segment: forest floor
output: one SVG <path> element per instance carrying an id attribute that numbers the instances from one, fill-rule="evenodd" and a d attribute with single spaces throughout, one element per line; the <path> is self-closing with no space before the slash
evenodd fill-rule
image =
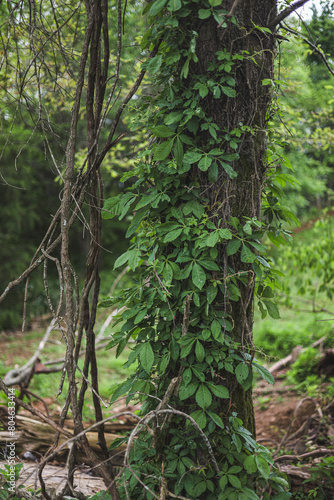
<path id="1" fill-rule="evenodd" d="M 286 375 L 289 368 L 282 368 L 279 372 L 274 373 L 276 381 L 274 386 L 270 385 L 263 381 L 257 382 L 254 388 L 254 400 L 257 434 L 257 441 L 271 450 L 281 471 L 287 473 L 291 480 L 294 491 L 299 493 L 292 498 L 311 498 L 308 494 L 311 488 L 315 488 L 311 466 L 323 464 L 323 457 L 333 459 L 334 429 L 334 402 L 323 398 L 319 388 L 319 394 L 313 397 L 303 394 L 292 385 L 287 385 Z M 12 368 L 22 366 L 33 354 L 43 333 L 42 326 L 38 323 L 32 326 L 38 331 L 29 333 L 16 332 L 0 334 L 1 370 L 1 377 Z M 29 387 L 34 394 L 38 394 L 44 401 L 38 400 L 32 396 L 33 406 L 44 413 L 45 405 L 50 409 L 51 416 L 56 417 L 61 407 L 61 402 L 52 397 L 49 386 L 42 381 L 52 377 L 53 393 L 56 394 L 55 375 L 35 374 Z M 125 375 L 118 365 L 110 365 L 107 371 L 102 372 L 102 377 L 115 380 L 123 380 Z M 321 491 L 312 498 L 334 500 L 334 482 L 333 489 L 327 489 L 323 495 Z M 99 352 L 97 356 L 105 356 L 112 357 L 112 351 Z M 327 479 L 318 477 L 318 487 Z M 0 408 L 6 404 L 3 397 L 0 401 Z M 61 464 L 64 460 L 60 459 L 50 465 Z M 87 411 L 87 425 L 92 415 Z M 95 482 L 95 490 L 91 492 L 96 493 L 96 488 L 101 486 Z M 287 455 L 291 455 L 291 459 L 284 459 Z M 56 476 L 51 470 L 50 476 Z M 23 454 L 18 453 L 19 459 Z M 54 341 L 54 346 L 59 345 Z M 103 394 L 106 399 L 108 394 Z"/>
<path id="2" fill-rule="evenodd" d="M 264 382 L 260 382 L 255 388 L 254 393 L 254 401 L 257 430 L 257 437 L 265 445 L 280 441 L 289 425 L 296 407 L 300 399 L 293 387 L 286 388 L 282 379 L 285 374 L 280 373 L 281 379 L 276 380 L 275 386 L 271 386 Z M 36 349 L 36 338 L 28 333 L 23 333 L 19 330 L 8 333 L 0 333 L 0 347 L 2 366 L 2 373 L 6 372 L 10 369 L 15 367 L 22 366 L 34 353 Z M 48 397 L 46 399 L 48 405 L 57 405 L 57 399 Z M 36 400 L 33 405 L 43 412 L 43 404 Z M 33 327 L 39 330 L 41 321 L 35 321 Z M 44 375 L 35 375 L 35 379 Z"/>

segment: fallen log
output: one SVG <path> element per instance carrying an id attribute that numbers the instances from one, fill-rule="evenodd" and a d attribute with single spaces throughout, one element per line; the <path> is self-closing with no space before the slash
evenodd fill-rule
<path id="1" fill-rule="evenodd" d="M 75 470 L 74 475 L 74 490 L 81 493 L 87 497 L 89 497 L 101 491 L 105 490 L 105 485 L 103 480 L 90 474 L 90 469 L 86 467 Z M 62 491 L 62 489 L 66 483 L 68 475 L 68 470 L 66 467 L 46 465 L 42 474 L 48 493 L 54 496 Z M 16 488 L 22 485 L 24 487 L 17 492 L 25 492 L 29 490 L 37 491 L 41 486 L 38 477 L 38 472 L 39 464 L 26 461 L 20 471 L 19 478 L 16 482 Z M 7 461 L 0 461 L 0 468 L 4 470 Z M 37 499 L 42 498 L 41 494 L 32 497 Z"/>
<path id="2" fill-rule="evenodd" d="M 44 455 L 47 450 L 53 445 L 54 441 L 55 431 L 47 424 L 29 417 L 18 415 L 16 417 L 16 448 L 19 455 L 22 455 L 28 452 L 34 453 L 40 456 Z M 98 443 L 98 436 L 97 431 L 87 431 L 86 436 L 93 451 L 102 458 L 101 449 Z M 121 458 L 127 446 L 123 444 L 112 451 L 112 456 L 117 456 L 116 464 L 123 463 Z M 7 443 L 13 440 L 11 434 L 6 431 L 0 431 L 0 446 L 5 447 Z M 106 431 L 105 437 L 108 448 L 117 438 L 125 437 L 120 434 Z M 66 460 L 67 456 L 67 448 L 63 448 L 57 456 L 57 459 Z M 85 462 L 85 456 L 79 448 L 77 454 L 78 460 Z M 69 438 L 61 434 L 59 440 L 59 446 Z M 64 426 L 64 429 L 72 435 L 73 424 L 72 428 Z M 118 429 L 127 430 L 121 425 L 118 421 Z M 112 428 L 113 423 L 110 423 L 108 430 Z"/>
<path id="3" fill-rule="evenodd" d="M 281 370 L 285 368 L 296 361 L 296 360 L 299 356 L 306 348 L 303 348 L 299 345 L 297 345 L 288 356 L 280 360 L 275 363 L 269 368 L 268 369 L 270 373 L 273 373 Z M 314 348 L 322 344 L 327 337 L 327 335 L 323 337 L 314 342 L 310 347 Z"/>
<path id="4" fill-rule="evenodd" d="M 288 465 L 284 464 L 284 465 L 277 464 L 278 468 L 281 473 L 284 473 L 293 478 L 298 478 L 303 480 L 311 478 L 311 474 L 312 473 L 308 472 L 309 466 L 300 467 L 292 465 Z"/>

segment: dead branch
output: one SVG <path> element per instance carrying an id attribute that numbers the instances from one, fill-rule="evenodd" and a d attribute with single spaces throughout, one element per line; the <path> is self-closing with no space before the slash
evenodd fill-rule
<path id="1" fill-rule="evenodd" d="M 273 373 L 281 370 L 285 368 L 291 364 L 296 361 L 300 354 L 310 347 L 314 348 L 320 345 L 326 340 L 327 336 L 328 335 L 326 335 L 316 341 L 310 346 L 306 348 L 301 348 L 301 346 L 296 346 L 290 354 L 286 357 L 281 360 L 278 361 L 268 369 L 271 373 Z"/>
<path id="2" fill-rule="evenodd" d="M 278 387 L 273 386 L 269 387 L 264 387 L 260 386 L 262 387 L 255 387 L 253 390 L 253 394 L 263 395 L 268 394 L 283 394 L 292 392 L 297 391 L 296 387 L 294 386 L 285 386 L 280 388 Z"/>
<path id="3" fill-rule="evenodd" d="M 281 461 L 292 460 L 301 460 L 307 458 L 323 456 L 334 456 L 334 450 L 332 449 L 322 448 L 318 448 L 318 449 L 305 453 L 301 455 L 282 455 L 275 458 L 275 462 Z"/>
<path id="4" fill-rule="evenodd" d="M 21 400 L 19 398 L 15 397 L 15 403 L 20 406 L 24 408 L 31 413 L 40 418 L 45 422 L 52 427 L 57 431 L 66 436 L 69 437 L 72 435 L 60 427 L 52 420 L 36 409 L 30 405 L 25 403 Z M 4 383 L 2 379 L 0 377 L 0 387 L 3 392 L 9 397 L 9 393 L 8 388 Z"/>
<path id="5" fill-rule="evenodd" d="M 116 309 L 111 312 L 106 319 L 101 327 L 99 332 L 96 337 L 96 344 L 100 343 L 101 341 L 105 339 L 104 334 L 106 330 L 115 316 L 122 313 L 122 310 L 123 312 L 125 308 L 120 308 L 122 309 Z"/>
<path id="6" fill-rule="evenodd" d="M 36 360 L 39 358 L 41 352 L 45 346 L 46 343 L 55 327 L 56 320 L 53 318 L 43 338 L 39 344 L 38 347 L 33 355 L 23 367 L 19 369 L 16 368 L 11 370 L 7 373 L 3 379 L 4 384 L 8 387 L 18 384 L 24 380 L 29 373 Z"/>
<path id="7" fill-rule="evenodd" d="M 293 477 L 297 477 L 304 480 L 306 479 L 310 479 L 311 475 L 308 471 L 308 467 L 304 467 L 302 468 L 297 466 L 289 465 L 282 465 L 278 464 L 279 466 L 279 471 L 288 475 L 289 476 Z"/>
<path id="8" fill-rule="evenodd" d="M 55 458 L 60 451 L 68 447 L 72 444 L 80 440 L 80 438 L 84 436 L 95 429 L 108 422 L 115 419 L 126 415 L 130 416 L 134 419 L 141 421 L 142 419 L 132 412 L 124 411 L 125 412 L 120 412 L 106 418 L 101 421 L 97 422 L 86 428 L 78 434 L 74 436 L 70 434 L 70 437 L 56 448 L 54 451 L 42 460 L 41 465 L 45 463 L 45 464 L 53 458 Z"/>

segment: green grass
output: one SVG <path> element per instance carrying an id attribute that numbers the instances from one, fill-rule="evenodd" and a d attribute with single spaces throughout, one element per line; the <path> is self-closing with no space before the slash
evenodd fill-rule
<path id="1" fill-rule="evenodd" d="M 334 314 L 329 313 L 334 310 L 334 305 L 329 293 L 329 289 L 321 291 L 320 287 L 322 278 L 321 267 L 317 267 L 326 256 L 327 262 L 331 260 L 331 255 L 323 256 L 320 252 L 313 255 L 315 267 L 305 265 L 303 261 L 303 252 L 307 252 L 313 243 L 322 242 L 328 235 L 331 222 L 324 222 L 318 221 L 314 226 L 299 232 L 293 238 L 292 247 L 271 248 L 271 253 L 276 263 L 276 267 L 283 270 L 286 275 L 281 281 L 282 293 L 278 291 L 277 296 L 281 319 L 277 320 L 267 317 L 263 321 L 256 310 L 254 329 L 254 342 L 260 356 L 269 356 L 273 361 L 289 354 L 295 346 L 300 345 L 304 347 L 310 346 L 316 340 L 324 336 L 329 336 L 324 346 L 334 346 Z M 325 310 L 330 312 L 313 312 L 313 303 L 316 310 Z"/>
<path id="2" fill-rule="evenodd" d="M 8 371 L 16 366 L 21 368 L 34 353 L 45 332 L 44 328 L 37 331 L 32 331 L 24 334 L 20 332 L 4 336 L 0 339 L 3 346 L 3 356 L 0 362 L 0 376 L 3 377 Z M 116 349 L 107 350 L 104 348 L 96 351 L 98 370 L 99 392 L 102 399 L 107 403 L 111 396 L 112 391 L 120 382 L 124 381 L 129 374 L 133 372 L 134 368 L 123 368 L 124 364 L 127 360 L 129 349 L 125 349 L 118 359 L 116 357 Z M 64 405 L 68 391 L 68 384 L 66 380 L 61 394 L 56 399 L 61 379 L 61 372 L 45 374 L 35 374 L 29 385 L 29 390 L 41 398 L 50 398 L 54 401 L 49 406 L 50 411 L 57 411 Z M 42 363 L 64 357 L 66 349 L 60 333 L 55 331 L 51 334 L 50 339 L 41 353 L 40 358 Z M 87 388 L 84 411 L 84 418 L 88 420 L 94 418 L 94 409 L 91 389 Z M 77 371 L 78 391 L 81 385 L 82 375 Z M 78 364 L 82 370 L 85 357 L 81 357 Z M 112 413 L 103 407 L 105 417 Z M 0 398 L 6 400 L 2 392 Z M 103 320 L 103 312 L 100 316 Z M 108 328 L 110 334 L 112 329 Z"/>

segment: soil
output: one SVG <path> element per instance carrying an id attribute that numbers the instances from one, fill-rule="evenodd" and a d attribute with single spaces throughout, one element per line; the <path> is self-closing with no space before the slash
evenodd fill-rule
<path id="1" fill-rule="evenodd" d="M 270 395 L 262 396 L 255 394 L 254 398 L 257 440 L 262 444 L 269 447 L 276 446 L 282 439 L 292 421 L 294 412 L 300 399 L 295 392 L 287 391 L 283 396 L 277 392 Z M 263 401 L 264 399 L 268 401 Z"/>

